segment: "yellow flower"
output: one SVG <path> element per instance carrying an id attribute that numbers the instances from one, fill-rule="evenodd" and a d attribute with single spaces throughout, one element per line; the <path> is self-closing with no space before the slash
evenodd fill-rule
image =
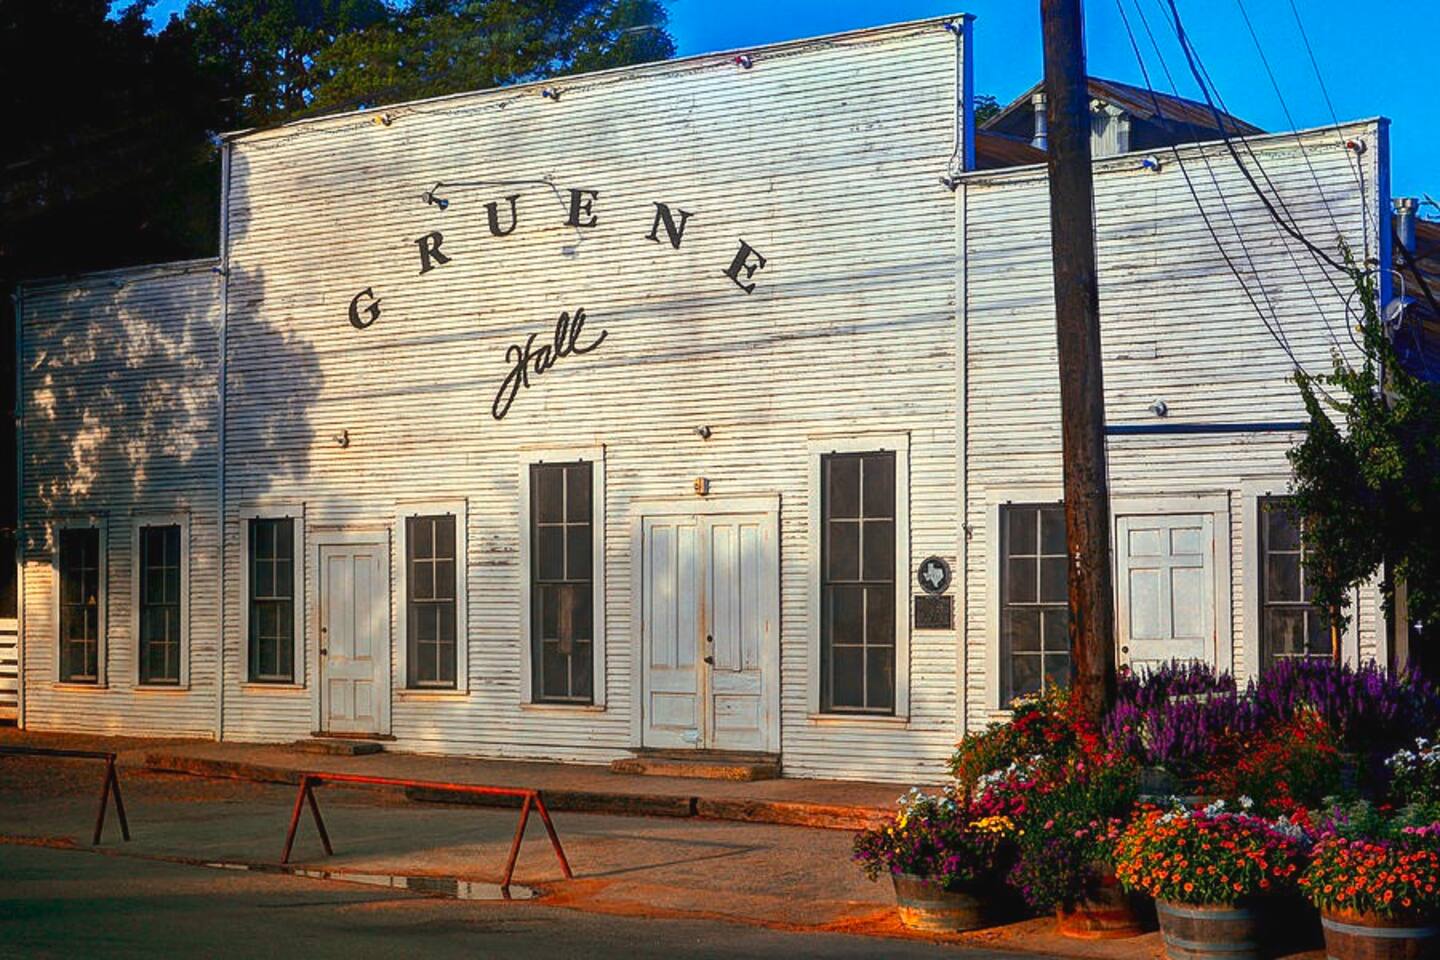
<path id="1" fill-rule="evenodd" d="M 1014 831 L 1014 825 L 1010 818 L 1004 816 L 994 815 L 985 817 L 970 824 L 971 828 L 991 833 L 998 834 Z"/>

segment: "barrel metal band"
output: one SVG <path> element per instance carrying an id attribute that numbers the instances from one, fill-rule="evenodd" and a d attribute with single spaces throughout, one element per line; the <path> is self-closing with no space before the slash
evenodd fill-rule
<path id="1" fill-rule="evenodd" d="M 1255 911 L 1248 909 L 1223 910 L 1219 911 L 1190 907 L 1163 902 L 1157 904 L 1158 911 L 1186 918 L 1224 920 L 1252 920 L 1256 918 Z"/>
<path id="2" fill-rule="evenodd" d="M 1171 936 L 1162 932 L 1164 944 L 1184 950 L 1193 951 L 1200 955 L 1231 954 L 1248 957 L 1260 957 L 1259 951 L 1254 943 L 1241 942 L 1194 941 Z"/>
<path id="3" fill-rule="evenodd" d="M 1349 924 L 1322 916 L 1322 925 L 1327 929 L 1354 936 L 1381 939 L 1425 939 L 1440 934 L 1440 927 L 1377 927 Z"/>

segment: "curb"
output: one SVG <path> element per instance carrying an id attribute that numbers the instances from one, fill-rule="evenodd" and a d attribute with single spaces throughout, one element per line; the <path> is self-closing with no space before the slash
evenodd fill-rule
<path id="1" fill-rule="evenodd" d="M 558 788 L 540 790 L 549 809 L 557 811 L 682 818 L 694 817 L 715 820 L 788 825 L 823 829 L 854 830 L 873 825 L 889 813 L 887 809 L 802 802 L 700 797 L 691 795 L 608 792 Z M 143 766 L 151 771 L 218 779 L 228 779 L 297 786 L 306 770 L 158 752 L 146 753 Z M 448 793 L 421 788 L 406 788 L 403 795 L 412 801 L 492 807 L 519 807 L 517 798 Z"/>

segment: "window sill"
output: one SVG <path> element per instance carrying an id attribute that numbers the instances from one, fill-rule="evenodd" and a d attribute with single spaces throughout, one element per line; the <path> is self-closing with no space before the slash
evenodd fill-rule
<path id="1" fill-rule="evenodd" d="M 105 692 L 109 690 L 108 683 L 84 683 L 61 681 L 51 683 L 51 688 L 57 691 L 68 692 Z"/>
<path id="2" fill-rule="evenodd" d="M 190 693 L 190 689 L 187 684 L 173 685 L 138 684 L 133 688 L 133 692 L 144 695 L 181 695 Z"/>
<path id="3" fill-rule="evenodd" d="M 423 701 L 429 700 L 438 701 L 449 701 L 466 700 L 469 696 L 468 690 L 451 689 L 399 688 L 394 691 L 396 696 L 401 699 Z"/>
<path id="4" fill-rule="evenodd" d="M 597 714 L 606 712 L 607 707 L 603 704 L 598 704 L 531 702 L 521 702 L 520 710 L 541 713 L 566 713 Z"/>
<path id="5" fill-rule="evenodd" d="M 305 692 L 306 688 L 303 684 L 282 683 L 244 682 L 240 685 L 242 694 L 251 694 L 285 696 L 293 696 Z"/>
<path id="6" fill-rule="evenodd" d="M 807 722 L 816 725 L 839 725 L 888 728 L 901 728 L 908 727 L 910 719 L 906 716 L 894 715 L 875 715 L 840 713 L 813 713 L 807 716 Z"/>

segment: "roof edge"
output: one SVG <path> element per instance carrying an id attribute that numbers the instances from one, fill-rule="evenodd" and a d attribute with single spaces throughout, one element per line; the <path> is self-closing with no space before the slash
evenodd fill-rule
<path id="1" fill-rule="evenodd" d="M 564 74 L 521 83 L 384 104 L 337 113 L 295 119 L 272 126 L 246 128 L 220 133 L 222 142 L 233 143 L 247 137 L 258 136 L 326 122 L 364 117 L 391 111 L 468 98 L 481 99 L 582 80 L 591 81 L 639 71 L 660 73 L 680 67 L 693 66 L 709 60 L 727 60 L 739 55 L 795 49 L 867 36 L 918 29 L 931 25 L 939 26 L 948 23 L 974 21 L 974 14 L 956 13 L 751 46 L 740 47 L 581 73 Z"/>

